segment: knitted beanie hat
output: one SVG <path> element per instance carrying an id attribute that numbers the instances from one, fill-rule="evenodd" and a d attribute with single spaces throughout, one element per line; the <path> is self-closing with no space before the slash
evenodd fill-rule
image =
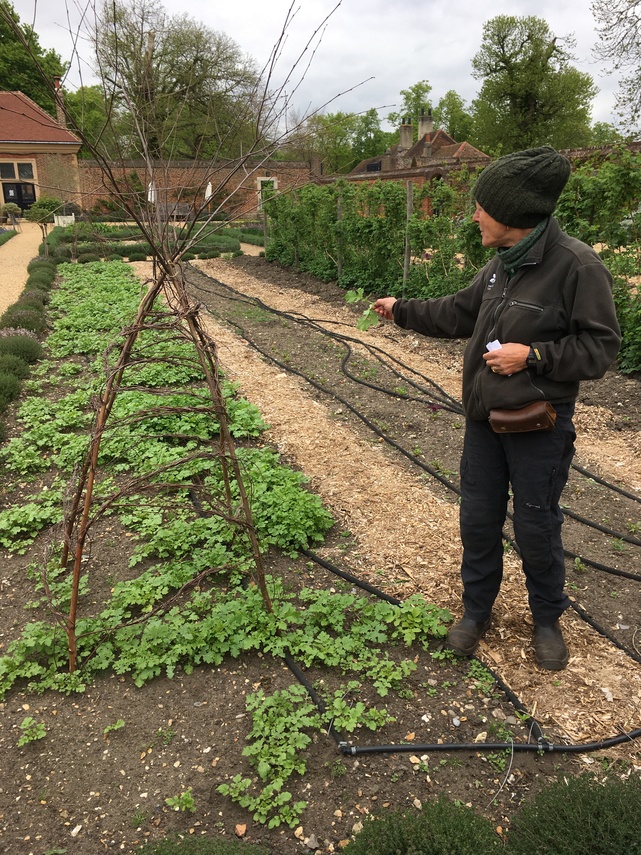
<path id="1" fill-rule="evenodd" d="M 491 217 L 503 225 L 519 228 L 532 228 L 553 212 L 559 197 L 570 176 L 571 168 L 569 161 L 550 146 L 543 146 L 506 155 L 489 164 L 481 173 L 473 189 L 474 198 Z"/>

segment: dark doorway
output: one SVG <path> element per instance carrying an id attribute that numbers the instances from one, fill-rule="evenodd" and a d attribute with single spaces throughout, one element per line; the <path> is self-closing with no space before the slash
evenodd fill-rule
<path id="1" fill-rule="evenodd" d="M 12 202 L 16 204 L 21 208 L 23 212 L 29 209 L 36 199 L 34 185 L 29 183 L 15 183 L 3 182 L 2 184 L 4 199 L 4 203 Z"/>

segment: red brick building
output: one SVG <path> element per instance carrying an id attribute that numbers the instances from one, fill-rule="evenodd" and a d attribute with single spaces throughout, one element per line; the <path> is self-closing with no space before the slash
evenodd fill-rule
<path id="1" fill-rule="evenodd" d="M 23 210 L 28 209 L 38 197 L 45 195 L 51 196 L 80 204 L 80 193 L 77 156 L 81 146 L 80 140 L 72 133 L 21 92 L 0 92 L 0 204 L 13 202 Z"/>

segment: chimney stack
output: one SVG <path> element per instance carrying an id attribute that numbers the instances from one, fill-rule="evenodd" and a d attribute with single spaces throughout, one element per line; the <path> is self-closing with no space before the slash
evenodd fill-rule
<path id="1" fill-rule="evenodd" d="M 405 119 L 402 119 L 399 136 L 399 149 L 403 150 L 407 150 L 411 148 L 413 144 L 413 127 L 411 123 Z"/>
<path id="2" fill-rule="evenodd" d="M 431 134 L 434 130 L 434 124 L 432 116 L 431 108 L 429 108 L 426 116 L 424 111 L 422 108 L 419 123 L 418 137 L 421 139 L 427 134 Z"/>
<path id="3" fill-rule="evenodd" d="M 66 127 L 66 117 L 64 112 L 61 85 L 61 79 L 58 75 L 53 77 L 54 94 L 54 98 L 56 106 L 56 120 L 61 126 Z"/>

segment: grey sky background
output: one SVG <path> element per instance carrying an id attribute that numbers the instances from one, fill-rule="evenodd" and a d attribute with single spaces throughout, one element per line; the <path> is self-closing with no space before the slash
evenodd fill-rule
<path id="1" fill-rule="evenodd" d="M 400 104 L 400 91 L 424 79 L 431 83 L 433 103 L 452 88 L 469 104 L 479 91 L 480 83 L 472 77 L 471 60 L 480 47 L 485 22 L 498 15 L 535 16 L 545 19 L 559 40 L 573 34 L 576 39 L 574 66 L 591 75 L 600 91 L 593 104 L 592 120 L 617 123 L 613 107 L 618 78 L 606 74 L 608 69 L 595 60 L 593 53 L 597 35 L 589 0 L 496 0 L 491 5 L 472 0 L 343 0 L 333 13 L 336 3 L 329 0 L 301 0 L 293 4 L 288 0 L 211 0 L 199 3 L 188 0 L 163 0 L 169 14 L 185 14 L 212 29 L 226 34 L 262 68 L 281 33 L 289 10 L 293 12 L 276 69 L 275 81 L 281 82 L 312 38 L 291 83 L 298 83 L 304 72 L 304 79 L 291 98 L 298 115 L 324 108 L 324 112 L 360 112 L 375 107 L 382 119 Z M 83 5 L 57 0 L 13 0 L 22 23 L 34 24 L 43 48 L 53 48 L 66 60 L 71 59 L 73 47 L 70 32 L 77 31 Z M 94 82 L 91 72 L 91 51 L 88 43 L 78 42 L 80 61 L 76 59 L 67 83 L 70 88 Z"/>

